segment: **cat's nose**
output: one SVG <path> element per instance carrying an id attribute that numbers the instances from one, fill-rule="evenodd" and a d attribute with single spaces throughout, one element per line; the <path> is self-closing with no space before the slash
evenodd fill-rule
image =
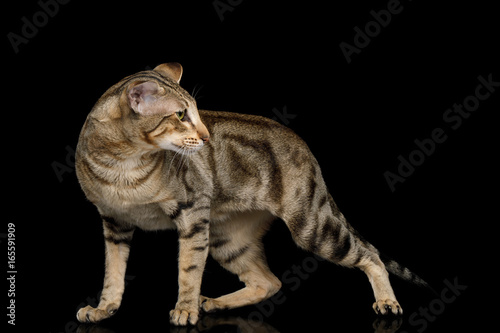
<path id="1" fill-rule="evenodd" d="M 198 129 L 197 133 L 200 139 L 205 143 L 207 143 L 209 140 L 210 135 L 209 132 L 206 127 L 202 124 L 201 125 Z"/>

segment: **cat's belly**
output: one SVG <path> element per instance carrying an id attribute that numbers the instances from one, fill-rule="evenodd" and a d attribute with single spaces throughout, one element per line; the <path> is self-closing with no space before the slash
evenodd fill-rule
<path id="1" fill-rule="evenodd" d="M 108 215 L 112 216 L 119 221 L 128 224 L 133 225 L 143 230 L 156 230 L 175 229 L 176 227 L 169 216 L 165 214 L 158 204 L 144 204 L 142 205 L 128 205 L 124 207 L 120 207 L 119 209 L 109 209 L 111 210 Z"/>

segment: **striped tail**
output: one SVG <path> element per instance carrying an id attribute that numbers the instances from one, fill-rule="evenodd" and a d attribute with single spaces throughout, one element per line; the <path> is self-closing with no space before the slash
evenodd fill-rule
<path id="1" fill-rule="evenodd" d="M 384 264 L 388 272 L 389 272 L 401 279 L 416 285 L 424 289 L 426 289 L 437 295 L 437 293 L 427 282 L 411 271 L 406 267 L 391 259 L 379 253 L 380 258 Z"/>

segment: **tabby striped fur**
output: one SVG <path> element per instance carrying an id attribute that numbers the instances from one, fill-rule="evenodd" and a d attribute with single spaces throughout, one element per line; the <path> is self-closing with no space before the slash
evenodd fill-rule
<path id="1" fill-rule="evenodd" d="M 106 266 L 103 292 L 97 309 L 88 306 L 79 310 L 77 317 L 80 322 L 97 322 L 114 314 L 119 307 L 124 289 L 124 277 L 131 239 L 136 227 L 145 230 L 177 229 L 179 237 L 179 291 L 177 304 L 170 314 L 170 321 L 176 325 L 196 324 L 200 309 L 207 312 L 255 304 L 275 294 L 281 288 L 281 282 L 268 268 L 261 240 L 274 219 L 279 218 L 286 223 L 295 242 L 301 247 L 334 263 L 349 267 L 358 267 L 367 274 L 375 295 L 374 310 L 381 314 L 401 314 L 402 310 L 395 297 L 388 278 L 387 268 L 406 279 L 425 284 L 422 280 L 392 261 L 387 267 L 381 260 L 378 251 L 361 237 L 347 222 L 327 190 L 319 165 L 305 143 L 291 130 L 272 120 L 258 116 L 198 110 L 194 99 L 178 85 L 183 68 L 174 62 L 124 78 L 104 94 L 90 113 L 81 132 L 76 154 L 77 177 L 88 199 L 96 205 L 102 217 L 106 250 Z M 206 259 L 209 254 L 224 267 L 239 276 L 245 287 L 231 294 L 212 299 L 200 295 L 200 287 Z"/>

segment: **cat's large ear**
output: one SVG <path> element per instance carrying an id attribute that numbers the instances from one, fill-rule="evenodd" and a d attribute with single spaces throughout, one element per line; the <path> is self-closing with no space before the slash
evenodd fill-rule
<path id="1" fill-rule="evenodd" d="M 166 63 L 159 65 L 153 69 L 157 72 L 166 77 L 171 79 L 177 83 L 179 83 L 183 72 L 183 68 L 182 68 L 181 64 L 180 64 L 176 62 L 169 62 L 171 63 Z"/>
<path id="2" fill-rule="evenodd" d="M 160 89 L 159 85 L 154 81 L 148 81 L 144 82 L 136 82 L 131 84 L 128 88 L 126 92 L 127 97 L 129 106 L 137 113 L 146 115 L 155 113 L 159 110 L 155 110 L 158 104 L 157 101 L 159 97 Z"/>
<path id="3" fill-rule="evenodd" d="M 161 114 L 167 115 L 183 109 L 182 107 L 175 98 L 166 98 L 164 89 L 155 81 L 150 81 L 140 82 L 131 83 L 122 96 L 126 101 L 131 109 L 137 113 L 146 116 Z"/>
<path id="4" fill-rule="evenodd" d="M 130 108 L 136 112 L 145 116 L 167 112 L 170 108 L 172 103 L 170 103 L 166 100 L 162 99 L 163 90 L 156 81 L 147 81 L 143 82 L 135 82 L 130 85 L 125 92 L 127 101 Z"/>

